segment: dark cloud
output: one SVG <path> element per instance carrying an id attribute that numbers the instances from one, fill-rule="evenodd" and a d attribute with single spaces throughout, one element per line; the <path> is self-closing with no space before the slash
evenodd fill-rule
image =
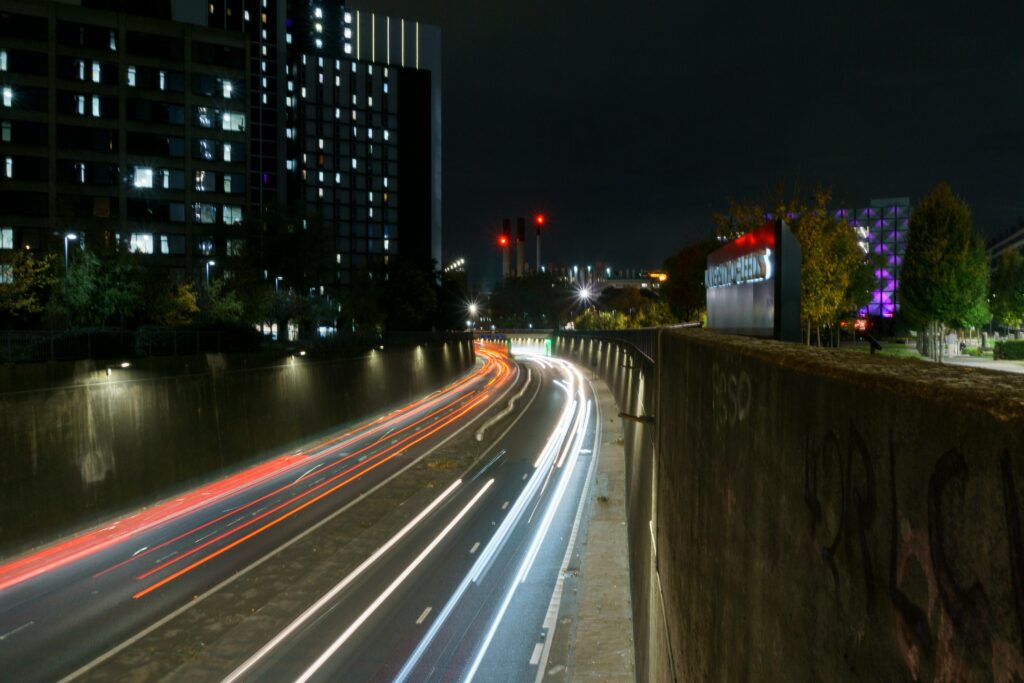
<path id="1" fill-rule="evenodd" d="M 709 232 L 710 214 L 731 198 L 758 197 L 781 182 L 805 188 L 830 184 L 839 200 L 856 203 L 883 196 L 919 196 L 942 178 L 970 202 L 980 231 L 995 235 L 1024 214 L 1024 57 L 1019 38 L 1024 9 L 1019 3 L 887 2 L 599 2 L 536 0 L 502 3 L 473 0 L 366 0 L 350 6 L 441 25 L 444 38 L 444 239 L 446 256 L 466 255 L 478 277 L 493 278 L 499 263 L 490 238 L 501 218 L 543 208 L 553 217 L 546 255 L 565 262 L 603 260 L 626 266 L 656 265 L 672 250 Z"/>

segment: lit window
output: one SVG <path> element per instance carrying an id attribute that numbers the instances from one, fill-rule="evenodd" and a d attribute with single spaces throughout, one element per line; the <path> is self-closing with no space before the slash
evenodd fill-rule
<path id="1" fill-rule="evenodd" d="M 302 85 L 300 93 L 302 98 L 306 99 L 307 94 L 306 87 Z"/>
<path id="2" fill-rule="evenodd" d="M 92 117 L 100 117 L 100 100 L 98 96 L 92 96 Z"/>
<path id="3" fill-rule="evenodd" d="M 268 97 L 267 93 L 263 92 L 261 97 L 262 103 L 264 105 L 268 104 Z"/>
<path id="4" fill-rule="evenodd" d="M 224 112 L 222 115 L 222 130 L 244 132 L 245 128 L 245 114 L 237 112 Z"/>
<path id="5" fill-rule="evenodd" d="M 322 187 L 318 188 L 318 196 L 319 198 L 323 198 L 324 196 L 324 191 Z"/>
<path id="6" fill-rule="evenodd" d="M 352 22 L 352 16 L 351 12 L 345 12 L 344 16 L 344 20 L 346 24 L 351 24 Z"/>
<path id="7" fill-rule="evenodd" d="M 75 172 L 79 183 L 84 184 L 86 181 L 86 167 L 84 163 L 80 162 L 76 162 L 74 165 Z"/>
<path id="8" fill-rule="evenodd" d="M 116 35 L 114 30 L 109 30 L 109 49 L 116 52 L 117 46 L 116 39 Z"/>
<path id="9" fill-rule="evenodd" d="M 267 72 L 267 62 L 265 61 L 261 61 L 261 69 L 263 73 Z"/>
<path id="10" fill-rule="evenodd" d="M 127 69 L 127 85 L 130 87 L 136 87 L 136 67 L 130 65 Z"/>
<path id="11" fill-rule="evenodd" d="M 158 172 L 160 178 L 161 184 L 162 189 L 169 189 L 170 171 L 168 170 L 162 170 Z"/>
<path id="12" fill-rule="evenodd" d="M 290 159 L 286 160 L 286 170 L 290 171 L 294 171 L 295 169 L 295 160 L 293 159 Z"/>
<path id="13" fill-rule="evenodd" d="M 340 184 L 341 182 L 341 175 L 340 173 L 336 173 L 335 176 L 335 182 L 336 184 Z"/>
<path id="14" fill-rule="evenodd" d="M 8 71 L 8 53 L 6 49 L 0 49 L 0 71 Z"/>
<path id="15" fill-rule="evenodd" d="M 341 83 L 340 80 L 340 76 L 335 75 L 335 87 L 340 87 Z"/>
<path id="16" fill-rule="evenodd" d="M 195 203 L 193 206 L 194 214 L 193 218 L 194 222 L 206 224 L 211 224 L 216 223 L 217 211 L 217 206 L 212 204 L 207 204 Z M 212 251 L 212 244 L 211 247 L 205 253 Z"/>
<path id="17" fill-rule="evenodd" d="M 196 191 L 203 192 L 212 190 L 214 186 L 214 173 L 208 173 L 204 170 L 197 170 L 195 173 L 195 187 Z"/>
<path id="18" fill-rule="evenodd" d="M 335 116 L 336 120 L 341 118 L 341 113 L 340 108 L 336 108 L 335 111 Z"/>
<path id="19" fill-rule="evenodd" d="M 248 10 L 244 10 L 243 16 L 245 22 L 250 20 L 250 15 Z"/>
<path id="20" fill-rule="evenodd" d="M 232 193 L 232 178 L 230 174 L 223 174 L 223 191 L 226 193 Z"/>
<path id="21" fill-rule="evenodd" d="M 232 162 L 232 145 L 226 142 L 223 146 L 223 161 L 228 162 Z"/>
<path id="22" fill-rule="evenodd" d="M 130 233 L 129 250 L 134 253 L 152 254 L 154 249 L 153 233 Z"/>
<path id="23" fill-rule="evenodd" d="M 226 225 L 234 225 L 241 224 L 243 219 L 242 216 L 242 207 L 238 206 L 229 206 L 225 205 L 223 208 L 223 220 Z"/>
<path id="24" fill-rule="evenodd" d="M 148 167 L 134 167 L 133 184 L 135 188 L 153 188 L 153 169 Z"/>
<path id="25" fill-rule="evenodd" d="M 101 66 L 98 62 L 93 62 L 92 65 L 91 76 L 92 74 L 92 81 L 95 83 L 101 83 Z"/>
<path id="26" fill-rule="evenodd" d="M 357 160 L 353 158 L 351 161 L 351 167 L 353 170 L 357 169 Z"/>
<path id="27" fill-rule="evenodd" d="M 13 264 L 0 264 L 0 284 L 12 284 L 14 280 L 13 275 Z"/>
<path id="28" fill-rule="evenodd" d="M 228 239 L 226 242 L 226 254 L 229 256 L 241 256 L 243 252 L 245 241 L 240 239 Z"/>
<path id="29" fill-rule="evenodd" d="M 167 235 L 160 235 L 160 253 L 165 255 L 170 253 L 170 249 L 169 240 Z"/>
<path id="30" fill-rule="evenodd" d="M 292 44 L 293 39 L 291 33 L 286 33 L 286 44 Z"/>
<path id="31" fill-rule="evenodd" d="M 263 40 L 267 40 L 268 33 L 266 28 L 265 30 L 265 28 L 261 30 L 261 36 Z"/>
<path id="32" fill-rule="evenodd" d="M 390 135 L 389 131 L 385 130 L 384 133 L 384 140 L 387 141 L 389 140 L 390 136 Z"/>
<path id="33" fill-rule="evenodd" d="M 321 137 L 318 140 L 318 147 L 321 151 L 322 150 L 324 149 L 324 141 Z"/>
<path id="34" fill-rule="evenodd" d="M 13 237 L 13 228 L 9 227 L 0 228 L 0 249 L 10 250 L 14 248 Z"/>
<path id="35" fill-rule="evenodd" d="M 316 21 L 315 25 L 315 29 L 317 33 L 322 33 L 323 31 L 323 27 L 322 23 Z"/>
<path id="36" fill-rule="evenodd" d="M 368 98 L 368 107 L 372 108 L 373 106 L 373 98 L 374 97 L 370 96 Z"/>
<path id="37" fill-rule="evenodd" d="M 387 189 L 389 185 L 389 181 L 387 177 L 385 177 L 383 181 L 383 186 Z"/>
<path id="38" fill-rule="evenodd" d="M 345 43 L 344 48 L 344 52 L 347 54 L 352 54 L 353 49 L 351 43 Z"/>
<path id="39" fill-rule="evenodd" d="M 159 90 L 166 90 L 166 75 L 167 75 L 165 71 L 159 71 Z"/>
<path id="40" fill-rule="evenodd" d="M 384 82 L 383 85 L 383 91 L 386 95 L 389 91 L 389 86 L 388 82 Z"/>
<path id="41" fill-rule="evenodd" d="M 316 48 L 320 49 L 323 47 L 323 43 L 321 39 L 320 38 L 316 38 L 314 42 L 315 42 L 315 44 Z"/>
<path id="42" fill-rule="evenodd" d="M 324 180 L 324 172 L 319 170 L 318 175 L 318 182 L 323 184 Z"/>
<path id="43" fill-rule="evenodd" d="M 211 128 L 213 124 L 208 107 L 201 106 L 196 108 L 196 112 L 198 125 L 204 128 Z"/>
<path id="44" fill-rule="evenodd" d="M 347 39 L 351 39 L 352 37 L 352 29 L 349 27 L 345 27 L 344 32 L 344 38 Z"/>
<path id="45" fill-rule="evenodd" d="M 5 142 L 10 142 L 12 135 L 12 125 L 10 121 L 3 121 L 0 125 L 0 141 Z"/>
<path id="46" fill-rule="evenodd" d="M 314 14 L 315 18 L 320 19 L 322 18 L 322 9 L 318 7 L 314 9 Z"/>
<path id="47" fill-rule="evenodd" d="M 230 81 L 225 80 L 222 83 L 223 98 L 227 99 L 231 99 L 233 91 L 233 86 Z"/>
<path id="48" fill-rule="evenodd" d="M 86 100 L 85 96 L 81 95 L 75 95 L 74 98 L 75 109 L 76 113 L 80 115 L 84 115 L 86 110 Z"/>
<path id="49" fill-rule="evenodd" d="M 76 61 L 77 72 L 78 76 L 77 75 L 78 80 L 84 81 L 86 77 L 85 74 L 85 62 L 80 60 Z"/>
<path id="50" fill-rule="evenodd" d="M 368 131 L 368 138 L 372 140 L 374 136 L 374 132 L 372 128 L 369 128 Z"/>
<path id="51" fill-rule="evenodd" d="M 286 96 L 286 107 L 290 108 L 293 107 L 293 98 L 290 96 Z"/>

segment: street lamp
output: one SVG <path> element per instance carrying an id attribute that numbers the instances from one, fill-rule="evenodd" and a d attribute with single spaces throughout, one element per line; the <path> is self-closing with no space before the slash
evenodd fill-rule
<path id="1" fill-rule="evenodd" d="M 206 285 L 208 289 L 209 287 L 210 267 L 215 266 L 216 262 L 212 260 L 208 260 L 205 264 L 205 275 Z"/>
<path id="2" fill-rule="evenodd" d="M 274 280 L 275 286 L 275 293 L 278 293 L 279 289 L 279 284 L 282 279 L 283 281 L 283 276 L 276 276 Z"/>
<path id="3" fill-rule="evenodd" d="M 75 241 L 79 238 L 76 233 L 71 232 L 64 235 L 65 268 L 66 275 L 69 269 L 69 264 L 68 245 L 69 241 Z"/>

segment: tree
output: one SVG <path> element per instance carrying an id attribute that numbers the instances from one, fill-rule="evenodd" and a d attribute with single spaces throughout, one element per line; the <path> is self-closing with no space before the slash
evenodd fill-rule
<path id="1" fill-rule="evenodd" d="M 495 286 L 490 298 L 489 306 L 494 320 L 499 327 L 516 328 L 525 328 L 531 324 L 535 328 L 549 329 L 558 327 L 569 315 L 569 311 L 576 298 L 567 284 L 550 273 L 542 272 L 524 277 L 506 279 Z"/>
<path id="2" fill-rule="evenodd" d="M 1024 320 L 1024 258 L 1018 249 L 1009 249 L 1001 255 L 992 276 L 992 281 L 990 305 L 992 315 L 1002 323 L 1011 328 L 1018 329 Z"/>
<path id="3" fill-rule="evenodd" d="M 0 271 L 8 270 L 11 282 L 0 284 L 0 312 L 6 318 L 24 318 L 38 315 L 45 310 L 49 291 L 56 281 L 57 255 L 50 254 L 37 258 L 29 251 L 15 252 L 12 258 L 0 264 Z"/>
<path id="4" fill-rule="evenodd" d="M 707 266 L 707 256 L 721 245 L 718 241 L 713 239 L 696 243 L 683 248 L 676 255 L 664 261 L 663 268 L 669 277 L 662 287 L 662 292 L 675 316 L 686 321 L 699 321 L 706 311 L 706 291 L 704 283 L 704 277 Z"/>
<path id="5" fill-rule="evenodd" d="M 120 249 L 99 252 L 83 250 L 71 264 L 65 278 L 53 287 L 49 311 L 53 320 L 68 326 L 99 326 L 114 322 L 121 325 L 140 314 L 144 307 L 145 273 L 138 261 L 138 255 L 129 254 Z"/>
<path id="6" fill-rule="evenodd" d="M 989 268 L 982 238 L 974 231 L 970 209 L 964 201 L 955 195 L 948 184 L 940 181 L 916 206 L 910 220 L 910 229 L 902 272 L 901 303 L 910 321 L 922 331 L 925 343 L 923 351 L 935 360 L 941 361 L 943 336 L 946 326 L 960 326 L 969 320 L 978 318 L 987 295 Z"/>
<path id="7" fill-rule="evenodd" d="M 190 324 L 195 316 L 199 311 L 198 301 L 194 286 L 190 283 L 183 283 L 173 284 L 164 280 L 159 282 L 159 289 L 150 296 L 151 305 L 150 316 L 156 323 L 169 326 L 184 326 Z"/>

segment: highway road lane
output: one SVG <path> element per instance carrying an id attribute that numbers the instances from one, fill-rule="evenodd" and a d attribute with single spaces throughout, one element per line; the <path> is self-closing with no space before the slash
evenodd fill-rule
<path id="1" fill-rule="evenodd" d="M 500 356 L 483 351 L 484 363 L 462 381 L 372 422 L 320 442 L 301 452 L 287 454 L 78 536 L 0 565 L 0 669 L 9 680 L 52 680 L 75 670 L 190 602 L 194 598 L 247 569 L 391 477 L 480 416 L 482 411 L 507 395 L 515 377 L 514 366 Z"/>
<path id="2" fill-rule="evenodd" d="M 358 570 L 348 576 L 227 677 L 226 682 L 238 680 L 359 680 L 449 680 L 516 681 L 532 680 L 543 665 L 545 639 L 555 626 L 547 613 L 582 508 L 599 427 L 590 387 L 578 371 L 562 360 L 533 360 L 532 373 L 540 380 L 536 398 L 484 458 L 451 489 L 439 495 L 433 506 Z"/>

